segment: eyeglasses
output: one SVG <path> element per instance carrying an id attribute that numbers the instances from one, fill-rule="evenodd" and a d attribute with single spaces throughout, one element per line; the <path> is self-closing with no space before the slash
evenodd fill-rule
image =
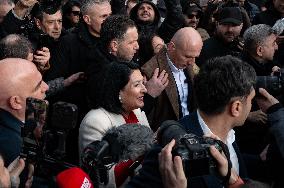
<path id="1" fill-rule="evenodd" d="M 200 16 L 198 13 L 197 15 L 193 14 L 187 14 L 188 19 L 193 19 L 195 16 L 197 20 L 198 18 L 199 20 Z"/>
<path id="2" fill-rule="evenodd" d="M 75 16 L 79 16 L 80 15 L 80 11 L 71 11 L 71 13 Z"/>

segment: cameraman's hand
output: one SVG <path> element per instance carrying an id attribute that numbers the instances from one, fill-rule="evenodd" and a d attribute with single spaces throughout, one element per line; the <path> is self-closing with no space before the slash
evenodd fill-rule
<path id="1" fill-rule="evenodd" d="M 28 164 L 28 178 L 25 184 L 25 188 L 29 188 L 32 187 L 33 178 L 34 170 L 34 165 L 32 164 Z"/>
<path id="2" fill-rule="evenodd" d="M 247 118 L 248 121 L 255 123 L 262 124 L 262 125 L 266 124 L 267 120 L 267 114 L 265 114 L 262 110 L 258 110 L 256 111 L 250 112 Z"/>
<path id="3" fill-rule="evenodd" d="M 261 95 L 261 96 L 256 98 L 257 103 L 260 108 L 263 112 L 266 112 L 268 108 L 275 104 L 279 103 L 279 101 L 271 95 L 264 89 L 263 88 L 259 88 L 259 92 Z"/>
<path id="4" fill-rule="evenodd" d="M 20 175 L 23 170 L 25 166 L 25 163 L 23 159 L 19 159 L 19 157 L 18 157 L 6 168 L 4 165 L 4 161 L 1 155 L 0 158 L 0 183 L 1 187 L 11 187 L 15 188 L 19 187 L 20 181 L 19 175 Z"/>
<path id="5" fill-rule="evenodd" d="M 50 52 L 48 48 L 44 47 L 41 49 L 36 51 L 34 55 L 33 61 L 41 70 L 46 67 L 48 66 L 49 68 L 49 64 L 48 64 L 50 57 Z"/>
<path id="6" fill-rule="evenodd" d="M 225 156 L 219 152 L 220 151 L 216 149 L 215 146 L 210 146 L 210 150 L 211 154 L 216 160 L 218 164 L 218 169 L 221 176 L 226 176 L 228 172 L 228 162 Z M 232 167 L 231 169 L 231 175 L 229 181 L 229 183 L 230 185 L 235 183 L 238 179 L 239 177 L 238 175 Z"/>
<path id="7" fill-rule="evenodd" d="M 175 140 L 173 139 L 172 141 L 163 148 L 159 154 L 159 168 L 163 183 L 164 187 L 165 188 L 186 188 L 187 186 L 187 181 L 183 168 L 182 161 L 180 157 L 181 156 L 175 156 L 173 160 L 172 155 L 172 149 L 175 144 Z"/>
<path id="8" fill-rule="evenodd" d="M 24 160 L 19 158 L 18 156 L 8 167 L 8 169 L 10 176 L 11 183 L 11 187 L 19 187 L 20 181 L 19 175 L 20 175 L 23 170 L 25 166 L 25 164 Z"/>
<path id="9" fill-rule="evenodd" d="M 212 145 L 211 147 L 210 145 L 210 151 L 211 155 L 215 158 L 218 164 L 218 166 L 219 174 L 224 177 L 227 175 L 228 171 L 228 161 L 226 157 L 223 152 L 221 154 L 218 149 L 214 148 L 216 147 Z M 231 175 L 228 183 L 230 185 L 235 184 L 239 177 L 235 170 L 232 167 L 231 170 Z M 221 139 L 217 136 L 212 134 L 207 134 L 209 135 L 204 135 L 204 137 L 208 137 L 212 138 L 216 140 L 220 140 Z"/>
<path id="10" fill-rule="evenodd" d="M 160 95 L 162 91 L 166 88 L 169 82 L 168 78 L 168 74 L 164 69 L 160 74 L 159 72 L 159 68 L 156 68 L 152 77 L 150 80 L 144 82 L 145 88 L 146 86 L 147 92 L 148 94 L 155 98 L 156 97 Z"/>

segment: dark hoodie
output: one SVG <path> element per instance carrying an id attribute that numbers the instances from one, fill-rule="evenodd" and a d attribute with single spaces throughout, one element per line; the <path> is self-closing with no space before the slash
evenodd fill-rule
<path id="1" fill-rule="evenodd" d="M 168 43 L 176 32 L 178 30 L 183 27 L 184 27 L 184 19 L 182 11 L 182 8 L 180 4 L 180 0 L 164 0 L 167 10 L 165 19 L 161 25 L 160 24 L 160 14 L 156 6 L 151 2 L 147 0 L 139 3 L 135 6 L 133 8 L 130 13 L 130 17 L 136 24 L 138 29 L 139 35 L 139 44 L 140 46 L 146 43 L 151 37 L 154 33 L 161 37 L 164 41 L 166 43 Z M 144 22 L 140 20 L 138 20 L 137 12 L 142 3 L 146 3 L 152 6 L 154 10 L 155 14 L 155 16 L 154 21 L 150 23 L 148 22 Z M 139 51 L 138 59 L 139 58 L 141 57 L 141 54 L 146 53 L 140 50 Z M 138 62 L 142 64 L 146 62 Z M 143 58 L 140 59 L 143 61 Z"/>
<path id="2" fill-rule="evenodd" d="M 135 5 L 132 9 L 130 13 L 130 17 L 136 24 L 138 29 L 139 35 L 139 37 L 144 37 L 152 35 L 154 33 L 156 33 L 159 25 L 160 19 L 160 14 L 157 8 L 153 2 L 145 0 L 147 1 L 142 1 Z M 148 4 L 152 6 L 155 13 L 155 17 L 153 22 L 147 22 L 139 20 L 137 14 L 139 7 L 144 3 Z"/>

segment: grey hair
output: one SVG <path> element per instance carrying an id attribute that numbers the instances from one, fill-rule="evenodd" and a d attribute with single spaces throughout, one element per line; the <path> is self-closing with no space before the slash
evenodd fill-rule
<path id="1" fill-rule="evenodd" d="M 87 15 L 90 9 L 91 8 L 96 4 L 102 4 L 107 2 L 110 3 L 110 0 L 83 0 L 82 3 L 81 9 L 82 15 Z"/>
<path id="2" fill-rule="evenodd" d="M 18 58 L 27 59 L 29 53 L 32 53 L 33 51 L 32 43 L 25 37 L 21 35 L 13 34 L 9 34 L 11 35 L 8 35 L 0 41 L 0 59 L 9 58 Z"/>
<path id="3" fill-rule="evenodd" d="M 273 34 L 277 34 L 276 33 L 269 25 L 263 24 L 257 24 L 259 25 L 254 25 L 250 27 L 245 31 L 243 36 L 244 42 L 244 50 L 250 53 L 255 53 L 257 47 L 263 44 L 267 38 L 268 37 Z"/>

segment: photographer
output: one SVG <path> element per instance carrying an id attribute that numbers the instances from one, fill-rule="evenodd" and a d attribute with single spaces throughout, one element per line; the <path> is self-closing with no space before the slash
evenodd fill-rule
<path id="1" fill-rule="evenodd" d="M 175 144 L 175 140 L 173 140 L 164 147 L 159 155 L 159 167 L 161 175 L 163 180 L 164 188 L 187 188 L 187 181 L 184 172 L 181 158 L 178 156 L 173 157 L 171 152 Z M 244 182 L 236 173 L 232 168 L 231 175 L 229 181 L 228 188 L 247 188 L 251 187 L 251 188 L 255 187 L 262 188 L 270 188 L 270 186 L 266 184 L 259 182 L 251 180 L 247 180 Z M 218 170 L 221 176 L 225 176 L 227 173 L 228 165 L 228 161 L 224 157 L 215 147 L 211 146 L 210 151 L 212 155 L 216 160 L 218 164 Z"/>
<path id="2" fill-rule="evenodd" d="M 1 90 L 0 97 L 0 148 L 2 155 L 5 162 L 5 166 L 7 166 L 20 155 L 22 147 L 21 128 L 24 124 L 25 120 L 26 100 L 27 97 L 31 97 L 39 99 L 45 99 L 45 92 L 49 89 L 46 83 L 42 81 L 42 77 L 40 73 L 34 64 L 28 61 L 23 59 L 9 58 L 0 61 L 0 86 Z M 29 170 L 28 181 L 31 184 L 32 179 L 31 179 L 33 172 L 32 166 Z"/>

